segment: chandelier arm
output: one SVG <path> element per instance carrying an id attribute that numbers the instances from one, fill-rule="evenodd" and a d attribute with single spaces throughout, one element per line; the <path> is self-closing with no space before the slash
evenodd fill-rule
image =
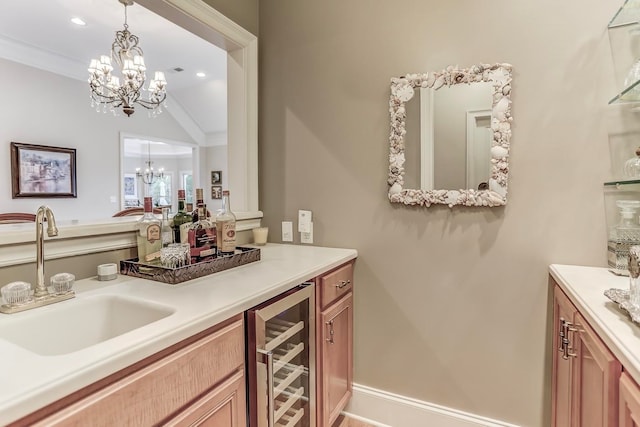
<path id="1" fill-rule="evenodd" d="M 166 92 L 162 97 L 162 98 L 156 101 L 148 101 L 140 99 L 138 99 L 135 103 L 142 106 L 147 109 L 152 109 L 156 108 L 162 104 L 166 99 Z"/>

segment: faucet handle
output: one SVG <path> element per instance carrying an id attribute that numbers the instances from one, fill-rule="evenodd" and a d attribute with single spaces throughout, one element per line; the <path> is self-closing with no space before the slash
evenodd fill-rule
<path id="1" fill-rule="evenodd" d="M 54 290 L 55 294 L 64 294 L 68 292 L 72 289 L 75 279 L 74 275 L 70 273 L 57 273 L 51 277 L 50 282 Z"/>
<path id="2" fill-rule="evenodd" d="M 5 303 L 13 305 L 16 304 L 22 304 L 27 302 L 31 300 L 31 295 L 32 289 L 30 283 L 22 281 L 16 281 L 8 284 L 4 286 L 0 289 L 0 292 Z"/>

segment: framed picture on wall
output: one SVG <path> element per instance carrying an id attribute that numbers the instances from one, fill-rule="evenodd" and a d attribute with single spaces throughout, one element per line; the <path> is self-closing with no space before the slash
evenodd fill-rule
<path id="1" fill-rule="evenodd" d="M 211 184 L 214 185 L 218 185 L 222 184 L 222 171 L 211 171 Z"/>
<path id="2" fill-rule="evenodd" d="M 77 198 L 76 183 L 76 149 L 11 142 L 10 146 L 11 154 L 12 198 L 32 197 L 45 198 L 59 197 Z"/>
<path id="3" fill-rule="evenodd" d="M 211 189 L 211 198 L 214 199 L 222 199 L 222 186 L 212 186 Z"/>
<path id="4" fill-rule="evenodd" d="M 137 181 L 136 174 L 124 174 L 123 186 L 124 192 L 123 192 L 125 200 L 138 200 Z"/>

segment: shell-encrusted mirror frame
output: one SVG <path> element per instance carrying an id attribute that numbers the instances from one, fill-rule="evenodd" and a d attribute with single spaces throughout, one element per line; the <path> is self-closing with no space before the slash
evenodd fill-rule
<path id="1" fill-rule="evenodd" d="M 391 92 L 389 106 L 391 125 L 390 136 L 389 175 L 388 182 L 389 188 L 388 197 L 391 202 L 409 205 L 419 205 L 428 207 L 435 204 L 474 206 L 501 206 L 507 203 L 507 182 L 509 166 L 508 162 L 511 133 L 511 95 L 512 65 L 503 63 L 497 64 L 481 64 L 465 69 L 450 66 L 441 71 L 421 74 L 409 74 L 403 77 L 391 79 Z M 489 82 L 493 84 L 493 93 L 491 123 L 493 138 L 491 146 L 491 169 L 489 181 L 489 189 L 483 190 L 468 189 L 448 190 L 403 189 L 404 179 L 406 116 L 405 103 L 413 97 L 415 88 L 431 88 L 436 90 L 446 85 L 469 84 L 475 82 Z"/>

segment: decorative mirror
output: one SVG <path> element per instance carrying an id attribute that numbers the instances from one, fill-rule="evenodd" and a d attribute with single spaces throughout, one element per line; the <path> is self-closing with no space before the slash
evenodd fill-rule
<path id="1" fill-rule="evenodd" d="M 512 67 L 508 64 L 478 64 L 466 70 L 451 66 L 442 71 L 420 74 L 411 74 L 391 80 L 390 111 L 391 124 L 390 137 L 389 191 L 388 196 L 391 202 L 425 206 L 436 204 L 474 206 L 501 206 L 506 205 L 509 149 L 511 133 L 511 93 Z M 406 184 L 414 188 L 404 188 Z"/>

